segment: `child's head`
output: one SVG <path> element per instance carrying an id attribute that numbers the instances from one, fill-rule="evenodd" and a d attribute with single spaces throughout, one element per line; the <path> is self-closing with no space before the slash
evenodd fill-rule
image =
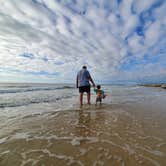
<path id="1" fill-rule="evenodd" d="M 87 69 L 87 65 L 86 67 L 85 65 L 81 68 L 86 69 Z"/>
<path id="2" fill-rule="evenodd" d="M 97 89 L 100 89 L 102 87 L 99 85 L 97 85 Z"/>

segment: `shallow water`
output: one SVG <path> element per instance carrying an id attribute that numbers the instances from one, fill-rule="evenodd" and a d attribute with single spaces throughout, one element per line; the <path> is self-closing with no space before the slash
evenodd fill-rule
<path id="1" fill-rule="evenodd" d="M 4 107 L 0 109 L 0 165 L 9 166 L 27 166 L 35 165 L 39 166 L 43 165 L 48 166 L 54 165 L 59 166 L 63 166 L 67 165 L 72 166 L 82 165 L 89 166 L 108 166 L 112 165 L 119 166 L 132 166 L 136 165 L 155 166 L 162 166 L 166 165 L 166 111 L 165 107 L 166 97 L 166 91 L 159 88 L 129 87 L 105 86 L 104 88 L 107 93 L 107 97 L 103 102 L 102 106 L 95 106 L 93 103 L 95 100 L 95 95 L 92 96 L 92 105 L 84 105 L 83 109 L 78 109 L 78 98 L 76 89 L 68 89 L 49 91 L 42 91 L 43 96 L 39 96 L 39 100 L 44 96 L 48 98 L 48 102 L 34 103 L 12 107 Z M 61 98 L 60 100 L 52 101 L 53 95 L 56 91 L 56 96 L 67 95 L 73 93 L 72 97 L 66 98 Z M 25 98 L 34 95 L 33 92 L 23 92 Z M 5 101 L 7 94 L 0 96 Z M 11 101 L 13 96 L 8 94 Z M 14 95 L 20 97 L 19 93 Z M 36 93 L 36 98 L 38 98 Z M 16 98 L 12 100 L 17 100 Z"/>

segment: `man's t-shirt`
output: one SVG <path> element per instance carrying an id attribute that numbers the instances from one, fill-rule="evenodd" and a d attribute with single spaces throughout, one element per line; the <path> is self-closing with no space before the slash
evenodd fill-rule
<path id="1" fill-rule="evenodd" d="M 89 71 L 87 69 L 83 69 L 79 71 L 77 75 L 78 81 L 78 87 L 87 86 L 91 85 L 90 84 L 89 81 L 90 75 Z"/>

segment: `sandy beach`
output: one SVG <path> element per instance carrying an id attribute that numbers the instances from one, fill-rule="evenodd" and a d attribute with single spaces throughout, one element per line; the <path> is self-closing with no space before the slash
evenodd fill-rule
<path id="1" fill-rule="evenodd" d="M 72 166 L 111 166 L 135 166 L 139 165 L 152 166 L 164 166 L 166 163 L 166 112 L 165 108 L 166 94 L 164 89 L 141 87 L 106 87 L 106 90 L 111 89 L 110 93 L 107 97 L 102 106 L 95 106 L 92 102 L 96 99 L 93 93 L 91 106 L 85 104 L 82 109 L 79 109 L 77 90 L 73 89 L 73 96 L 62 100 L 58 100 L 58 103 L 53 102 L 49 103 L 32 104 L 15 108 L 13 107 L 5 107 L 1 108 L 0 119 L 0 165 L 5 166 L 32 166 L 30 165 L 39 166 L 63 166 L 67 165 Z M 65 89 L 63 93 L 67 91 L 70 92 L 70 89 Z M 71 105 L 75 100 L 76 102 Z"/>

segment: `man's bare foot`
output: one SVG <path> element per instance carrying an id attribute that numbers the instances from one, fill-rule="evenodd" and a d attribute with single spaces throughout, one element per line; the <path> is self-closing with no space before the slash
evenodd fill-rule
<path id="1" fill-rule="evenodd" d="M 83 104 L 81 104 L 80 107 L 81 109 L 83 106 Z"/>
<path id="2" fill-rule="evenodd" d="M 89 105 L 91 105 L 91 103 L 86 103 Z"/>

